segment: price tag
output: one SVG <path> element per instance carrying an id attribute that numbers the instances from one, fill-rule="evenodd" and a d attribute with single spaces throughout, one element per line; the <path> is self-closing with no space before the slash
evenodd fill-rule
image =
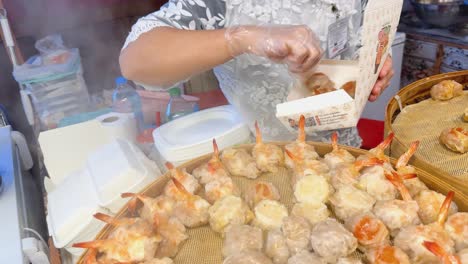
<path id="1" fill-rule="evenodd" d="M 330 59 L 331 59 L 342 53 L 342 52 L 346 50 L 349 38 L 348 27 L 348 18 L 343 18 L 330 25 L 328 29 L 328 55 Z"/>

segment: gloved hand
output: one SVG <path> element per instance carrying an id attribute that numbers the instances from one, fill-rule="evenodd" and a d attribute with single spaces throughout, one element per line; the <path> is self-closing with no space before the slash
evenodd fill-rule
<path id="1" fill-rule="evenodd" d="M 283 63 L 287 65 L 290 72 L 300 75 L 309 71 L 318 63 L 322 56 L 323 52 L 318 39 L 310 28 L 306 26 L 239 26 L 226 29 L 225 36 L 229 51 L 233 57 L 246 53 L 248 53 L 264 57 L 278 63 Z"/>

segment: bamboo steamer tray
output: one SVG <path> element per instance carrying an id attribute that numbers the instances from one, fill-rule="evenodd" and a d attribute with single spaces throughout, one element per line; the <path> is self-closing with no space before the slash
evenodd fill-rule
<path id="1" fill-rule="evenodd" d="M 174 263 L 181 264 L 191 264 L 195 263 L 206 264 L 218 264 L 222 263 L 223 259 L 222 253 L 223 239 L 207 225 L 202 227 L 187 229 L 189 239 L 185 241 L 176 257 L 174 259 Z M 248 185 L 260 180 L 272 182 L 279 190 L 281 197 L 281 202 L 287 207 L 290 212 L 294 203 L 293 192 L 290 182 L 290 174 L 286 168 L 281 168 L 278 173 L 272 174 L 264 174 L 253 180 L 242 177 L 232 177 L 234 181 L 243 192 Z M 455 193 L 454 202 L 456 202 L 460 211 L 468 211 L 468 195 L 460 191 L 455 189 L 444 181 L 416 167 L 416 171 L 420 179 L 431 189 L 446 195 L 452 189 Z M 154 197 L 161 194 L 165 185 L 170 179 L 169 173 L 166 173 L 141 191 L 141 193 Z M 193 160 L 182 165 L 178 168 L 185 168 L 189 172 L 210 159 L 211 155 L 209 154 Z M 309 143 L 314 146 L 318 154 L 323 157 L 327 153 L 329 153 L 332 149 L 331 145 L 326 143 Z M 113 229 L 110 225 L 106 225 L 97 236 L 96 239 L 106 239 Z M 367 153 L 367 151 L 345 146 L 340 147 L 347 150 L 356 157 Z M 118 212 L 117 217 L 127 216 L 129 214 L 127 204 Z M 237 147 L 251 151 L 253 144 L 243 145 Z M 86 250 L 77 263 L 80 264 L 85 264 L 84 258 L 87 253 Z M 274 144 L 283 147 L 288 142 L 275 142 Z M 360 258 L 361 254 L 355 254 L 355 257 Z M 392 158 L 391 161 L 394 164 L 396 160 Z"/>
<path id="2" fill-rule="evenodd" d="M 463 110 L 468 106 L 468 70 L 456 72 L 436 75 L 416 81 L 399 91 L 395 97 L 390 100 L 386 108 L 385 125 L 385 133 L 394 132 L 395 136 L 388 151 L 389 156 L 397 158 L 406 151 L 412 141 L 420 140 L 420 145 L 413 157 L 413 164 L 436 176 L 468 194 L 468 153 L 463 154 L 452 152 L 440 144 L 438 138 L 442 130 L 449 127 L 463 127 L 468 130 L 468 123 L 462 121 Z M 430 100 L 430 87 L 444 80 L 454 80 L 465 86 L 464 94 L 451 100 L 443 102 Z"/>

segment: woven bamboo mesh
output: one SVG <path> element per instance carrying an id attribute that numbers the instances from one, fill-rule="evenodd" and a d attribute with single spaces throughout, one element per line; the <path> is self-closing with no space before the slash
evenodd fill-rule
<path id="1" fill-rule="evenodd" d="M 209 226 L 205 226 L 188 230 L 189 239 L 184 243 L 174 260 L 178 264 L 191 264 L 195 263 L 206 264 L 221 264 L 223 259 L 221 251 L 223 243 L 222 239 L 218 234 L 211 230 Z M 291 185 L 289 172 L 285 169 L 281 169 L 278 173 L 263 175 L 254 180 L 238 177 L 232 177 L 243 192 L 246 186 L 260 180 L 272 182 L 279 190 L 281 197 L 281 202 L 287 206 L 290 212 L 293 204 L 293 193 Z M 459 207 L 459 211 L 468 211 L 468 195 L 456 190 L 450 185 L 436 177 L 422 170 L 417 169 L 417 173 L 421 180 L 430 188 L 445 194 L 451 190 L 455 191 L 455 201 Z M 155 197 L 162 193 L 164 186 L 171 177 L 167 174 L 159 178 L 142 191 L 144 194 Z M 207 155 L 184 164 L 181 168 L 186 168 L 189 173 L 195 168 L 208 160 L 211 155 Z M 322 156 L 332 150 L 330 144 L 320 143 L 312 143 L 318 153 Z M 108 225 L 99 233 L 96 239 L 105 239 L 113 229 Z M 353 155 L 358 156 L 366 153 L 366 151 L 358 149 L 342 146 Z M 127 205 L 119 212 L 118 216 L 124 216 L 128 214 Z M 253 145 L 239 146 L 250 151 Z M 83 264 L 84 254 L 78 263 Z M 286 143 L 274 143 L 283 147 Z M 362 256 L 356 253 L 354 256 L 358 258 Z M 392 162 L 396 161 L 392 159 Z"/>
<path id="2" fill-rule="evenodd" d="M 385 133 L 395 132 L 395 137 L 389 150 L 390 157 L 398 157 L 406 151 L 412 141 L 420 140 L 420 145 L 416 153 L 413 158 L 413 164 L 446 181 L 456 187 L 468 193 L 468 153 L 463 154 L 452 152 L 440 144 L 438 138 L 442 130 L 449 127 L 462 127 L 468 130 L 468 123 L 463 122 L 462 116 L 466 107 L 468 107 L 468 93 L 467 91 L 461 96 L 445 102 L 430 100 L 430 90 L 432 86 L 443 80 L 454 80 L 464 85 L 466 90 L 468 86 L 468 71 L 462 71 L 445 74 L 441 74 L 429 77 L 416 82 L 405 87 L 387 105 L 385 121 Z"/>

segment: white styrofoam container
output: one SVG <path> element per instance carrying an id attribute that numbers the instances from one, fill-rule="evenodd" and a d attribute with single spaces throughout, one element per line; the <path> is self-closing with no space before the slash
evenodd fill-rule
<path id="1" fill-rule="evenodd" d="M 213 152 L 212 140 L 215 138 L 220 149 L 249 142 L 250 138 L 250 131 L 242 119 L 232 105 L 225 105 L 204 110 L 173 120 L 154 130 L 153 135 L 155 145 L 164 160 L 179 165 L 188 160 Z"/>
<path id="2" fill-rule="evenodd" d="M 95 151 L 106 144 L 117 138 L 132 140 L 136 138 L 136 132 L 135 119 L 128 114 L 112 112 L 98 117 L 96 119 L 68 126 L 41 132 L 38 139 L 43 156 L 45 166 L 47 169 L 50 179 L 54 185 L 59 185 L 64 178 L 75 171 L 81 170 L 85 167 L 88 156 Z"/>
<path id="3" fill-rule="evenodd" d="M 87 162 L 87 167 L 90 172 L 97 197 L 100 206 L 104 207 L 114 213 L 118 212 L 128 199 L 121 198 L 121 193 L 128 192 L 139 192 L 161 174 L 159 170 L 138 148 L 128 141 L 120 139 L 115 139 L 110 143 L 103 146 L 89 156 Z"/>
<path id="4" fill-rule="evenodd" d="M 73 243 L 93 240 L 105 224 L 92 216 L 98 212 L 109 214 L 109 212 L 98 205 L 98 197 L 92 184 L 91 176 L 87 170 L 83 170 L 71 174 L 59 185 L 55 187 L 52 191 L 48 193 L 48 209 L 47 222 L 50 235 L 53 237 L 54 243 L 57 248 L 64 248 L 73 255 L 80 255 L 84 250 L 72 247 Z"/>

